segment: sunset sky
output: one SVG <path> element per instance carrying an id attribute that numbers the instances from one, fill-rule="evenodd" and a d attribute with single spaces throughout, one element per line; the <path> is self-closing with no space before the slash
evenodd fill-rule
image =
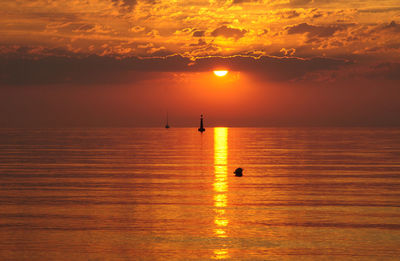
<path id="1" fill-rule="evenodd" d="M 1 0 L 0 6 L 0 127 L 39 126 L 163 126 L 167 109 L 171 126 L 196 126 L 201 113 L 205 114 L 206 126 L 400 126 L 400 0 L 360 0 L 356 1 L 338 0 L 238 0 L 224 1 L 104 0 Z M 224 77 L 217 77 L 211 72 L 215 69 L 226 69 L 230 72 Z"/>

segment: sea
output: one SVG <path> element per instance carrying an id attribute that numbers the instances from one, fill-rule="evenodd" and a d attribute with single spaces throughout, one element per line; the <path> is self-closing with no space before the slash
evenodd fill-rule
<path id="1" fill-rule="evenodd" d="M 202 134 L 195 128 L 98 128 L 0 129 L 0 260 L 259 260 L 400 260 L 400 128 L 241 128 L 219 127 L 209 128 Z M 243 177 L 236 177 L 233 172 L 239 167 L 243 169 Z"/>

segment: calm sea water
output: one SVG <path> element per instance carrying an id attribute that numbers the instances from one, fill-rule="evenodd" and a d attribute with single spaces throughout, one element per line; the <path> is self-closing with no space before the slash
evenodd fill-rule
<path id="1" fill-rule="evenodd" d="M 202 135 L 192 128 L 162 129 L 110 129 L 0 129 L 0 260 L 207 260 L 211 259 L 252 260 L 394 260 L 400 257 L 400 129 L 354 129 L 210 128 Z M 234 177 L 233 171 L 238 167 L 244 168 L 244 177 Z"/>

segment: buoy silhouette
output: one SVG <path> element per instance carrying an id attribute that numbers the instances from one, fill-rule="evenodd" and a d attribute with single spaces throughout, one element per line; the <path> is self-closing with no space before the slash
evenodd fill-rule
<path id="1" fill-rule="evenodd" d="M 243 175 L 243 169 L 241 168 L 237 168 L 234 172 L 235 176 L 240 177 L 244 176 Z"/>
<path id="2" fill-rule="evenodd" d="M 206 130 L 205 129 L 203 125 L 203 115 L 201 115 L 200 122 L 200 127 L 198 129 L 199 132 L 202 133 Z"/>

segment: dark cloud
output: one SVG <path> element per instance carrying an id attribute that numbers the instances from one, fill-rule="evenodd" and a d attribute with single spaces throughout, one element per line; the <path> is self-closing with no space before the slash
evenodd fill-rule
<path id="1" fill-rule="evenodd" d="M 317 18 L 323 17 L 324 15 L 324 13 L 320 11 L 314 11 L 311 17 L 312 18 L 316 19 Z"/>
<path id="2" fill-rule="evenodd" d="M 338 1 L 328 0 L 290 0 L 289 5 L 294 6 L 312 5 L 317 6 L 315 5 L 331 4 Z"/>
<path id="3" fill-rule="evenodd" d="M 386 80 L 396 80 L 396 81 L 400 80 L 400 63 L 391 62 L 387 62 L 385 63 L 381 63 L 371 68 L 373 70 L 369 72 L 368 71 L 367 77 L 378 78 Z"/>
<path id="4" fill-rule="evenodd" d="M 377 24 L 371 28 L 363 28 L 365 29 L 359 32 L 359 36 L 365 38 L 370 38 L 371 40 L 375 40 L 383 36 L 394 41 L 398 42 L 397 38 L 399 37 L 400 29 L 400 25 L 399 23 L 395 21 L 391 21 L 390 23 L 383 23 Z"/>
<path id="5" fill-rule="evenodd" d="M 92 33 L 109 33 L 113 30 L 109 27 L 99 24 L 83 22 L 51 22 L 46 25 L 46 30 L 50 31 L 57 32 L 64 34 L 77 33 L 83 33 L 87 34 Z"/>
<path id="6" fill-rule="evenodd" d="M 175 54 L 171 51 L 166 49 L 161 49 L 157 50 L 151 53 L 152 57 L 153 56 L 161 57 L 168 56 Z"/>
<path id="7" fill-rule="evenodd" d="M 256 74 L 269 79 L 282 81 L 300 78 L 308 73 L 327 70 L 335 70 L 349 63 L 344 60 L 325 58 L 318 58 L 304 59 L 293 57 L 287 58 L 267 56 L 254 57 L 250 56 L 212 57 L 198 58 L 194 62 L 191 58 L 178 55 L 162 57 L 145 58 L 131 57 L 127 58 L 108 56 L 81 56 L 74 54 L 68 56 L 40 56 L 27 54 L 24 56 L 20 55 L 10 56 L 0 56 L 0 83 L 8 85 L 25 85 L 67 83 L 92 84 L 130 82 L 137 80 L 144 76 L 143 72 L 176 72 L 209 71 L 222 66 L 235 71 L 245 71 Z"/>
<path id="8" fill-rule="evenodd" d="M 113 3 L 117 6 L 119 6 L 125 8 L 129 11 L 131 11 L 136 4 L 138 2 L 135 0 L 112 0 Z"/>
<path id="9" fill-rule="evenodd" d="M 300 23 L 302 24 L 292 25 L 294 26 L 289 26 L 285 28 L 288 34 L 307 34 L 309 38 L 316 37 L 328 37 L 332 36 L 335 32 L 343 30 L 349 26 L 350 25 L 337 25 L 323 26 L 319 26 L 311 25 L 307 23 Z"/>
<path id="10" fill-rule="evenodd" d="M 392 49 L 399 49 L 400 51 L 400 42 L 395 42 L 397 43 L 393 43 L 387 44 L 387 46 L 385 47 Z"/>
<path id="11" fill-rule="evenodd" d="M 233 0 L 233 4 L 250 3 L 253 2 L 259 2 L 259 0 Z"/>
<path id="12" fill-rule="evenodd" d="M 67 50 L 60 48 L 46 48 L 39 46 L 31 47 L 33 46 L 5 45 L 0 45 L 0 58 L 2 61 L 6 61 L 9 59 L 39 59 L 43 57 L 53 56 L 60 57 L 69 57 L 74 54 Z"/>
<path id="13" fill-rule="evenodd" d="M 92 24 L 83 24 L 79 26 L 77 27 L 79 28 L 75 29 L 81 32 L 87 32 L 93 29 L 94 27 L 94 25 Z"/>
<path id="14" fill-rule="evenodd" d="M 76 13 L 58 12 L 54 10 L 50 11 L 52 12 L 37 11 L 33 11 L 25 13 L 24 14 L 24 18 L 32 20 L 37 19 L 41 19 L 50 21 L 55 22 L 71 22 L 78 21 L 80 20 L 80 16 Z"/>
<path id="15" fill-rule="evenodd" d="M 180 56 L 171 56 L 164 58 L 139 58 L 135 57 L 127 58 L 123 58 L 108 56 L 100 56 L 94 55 L 83 57 L 75 55 L 68 57 L 58 56 L 23 58 L 16 57 L 0 59 L 0 69 L 2 73 L 0 76 L 0 83 L 12 85 L 36 85 L 47 84 L 70 83 L 97 84 L 108 84 L 135 81 L 137 77 L 143 77 L 142 72 L 167 72 L 182 71 L 188 64 L 189 60 Z"/>
<path id="16" fill-rule="evenodd" d="M 268 34 L 270 30 L 268 29 L 263 29 L 262 33 L 258 34 L 258 36 L 262 36 Z"/>
<path id="17" fill-rule="evenodd" d="M 132 10 L 136 5 L 138 2 L 138 0 L 110 0 L 118 7 L 120 7 L 126 11 L 132 11 Z M 153 4 L 157 1 L 155 0 L 140 0 L 140 2 L 143 2 Z"/>
<path id="18" fill-rule="evenodd" d="M 269 80 L 284 81 L 292 80 L 301 78 L 309 73 L 328 70 L 335 70 L 342 66 L 349 64 L 349 62 L 344 60 L 325 58 L 320 57 L 308 59 L 304 59 L 295 57 L 281 57 L 263 56 L 257 57 L 243 56 L 224 57 L 208 57 L 196 60 L 196 65 L 198 69 L 205 70 L 210 70 L 210 68 L 221 67 L 225 67 L 231 70 L 238 71 L 247 71 L 248 73 L 252 73 Z"/>
<path id="19" fill-rule="evenodd" d="M 197 30 L 193 32 L 193 37 L 203 37 L 205 35 L 205 31 L 203 31 Z"/>
<path id="20" fill-rule="evenodd" d="M 247 32 L 247 31 L 243 29 L 244 30 L 228 27 L 225 25 L 214 30 L 211 34 L 213 37 L 220 36 L 227 38 L 233 38 L 237 40 L 238 39 L 243 37 Z"/>
<path id="21" fill-rule="evenodd" d="M 359 9 L 358 12 L 367 13 L 381 13 L 395 11 L 400 11 L 400 7 L 390 7 L 386 8 L 373 8 L 363 9 Z"/>
<path id="22" fill-rule="evenodd" d="M 382 27 L 383 30 L 387 30 L 396 32 L 400 32 L 400 24 L 396 23 L 395 21 L 391 21 L 391 23 Z"/>
<path id="23" fill-rule="evenodd" d="M 299 6 L 306 5 L 313 2 L 312 0 L 290 0 L 290 5 L 295 6 Z"/>
<path id="24" fill-rule="evenodd" d="M 290 19 L 295 18 L 300 16 L 300 12 L 299 14 L 296 10 L 291 10 L 289 11 L 283 12 L 281 15 L 282 18 L 286 19 Z"/>
<path id="25" fill-rule="evenodd" d="M 190 46 L 194 47 L 205 46 L 207 45 L 206 41 L 202 39 L 198 39 L 198 42 L 194 44 L 190 44 Z"/>

